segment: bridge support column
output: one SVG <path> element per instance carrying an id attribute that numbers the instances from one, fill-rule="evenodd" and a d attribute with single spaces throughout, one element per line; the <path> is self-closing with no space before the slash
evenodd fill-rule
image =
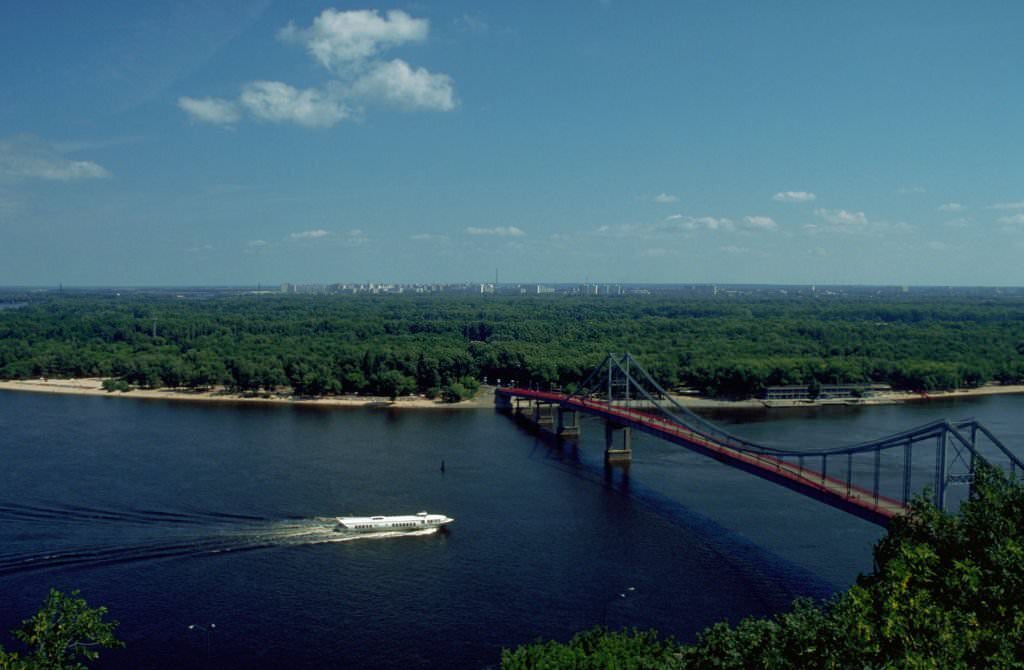
<path id="1" fill-rule="evenodd" d="M 552 429 L 554 425 L 554 416 L 555 406 L 551 404 L 538 401 L 534 403 L 533 412 L 533 421 L 538 427 Z"/>
<path id="2" fill-rule="evenodd" d="M 631 462 L 631 429 L 627 426 L 622 426 L 609 421 L 605 423 L 605 441 L 606 445 L 605 454 L 605 463 L 608 465 L 621 464 L 627 464 Z M 615 435 L 616 431 L 621 431 L 622 437 L 622 441 L 620 446 L 616 447 Z"/>
<path id="3" fill-rule="evenodd" d="M 530 409 L 532 406 L 532 402 L 530 399 L 526 399 L 518 397 L 513 398 L 514 408 L 514 415 L 521 415 L 525 414 L 524 409 Z"/>
<path id="4" fill-rule="evenodd" d="M 579 414 L 574 410 L 567 410 L 560 407 L 556 409 L 558 418 L 556 434 L 560 437 L 577 437 L 580 435 Z"/>
<path id="5" fill-rule="evenodd" d="M 510 396 L 503 393 L 495 393 L 495 408 L 501 411 L 510 411 L 513 406 Z"/>

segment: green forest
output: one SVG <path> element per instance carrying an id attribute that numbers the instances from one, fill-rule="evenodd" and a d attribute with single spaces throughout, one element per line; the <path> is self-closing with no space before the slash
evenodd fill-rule
<path id="1" fill-rule="evenodd" d="M 48 377 L 97 377 L 109 379 L 108 389 L 175 387 L 202 389 L 220 385 L 240 393 L 289 392 L 299 396 L 358 394 L 397 396 L 418 393 L 455 399 L 471 394 L 480 382 L 563 387 L 579 382 L 608 352 L 630 351 L 667 388 L 688 387 L 706 395 L 734 398 L 754 396 L 766 386 L 787 384 L 886 383 L 897 389 L 925 391 L 1024 381 L 1024 299 L 833 297 L 829 298 L 621 296 L 340 296 L 244 295 L 189 300 L 159 295 L 46 294 L 15 309 L 0 309 L 0 377 L 8 379 Z"/>

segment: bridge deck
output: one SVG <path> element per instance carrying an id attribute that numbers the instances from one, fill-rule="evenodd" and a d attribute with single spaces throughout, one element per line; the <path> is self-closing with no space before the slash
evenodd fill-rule
<path id="1" fill-rule="evenodd" d="M 707 436 L 686 428 L 659 415 L 626 407 L 610 406 L 607 402 L 555 393 L 516 388 L 504 388 L 497 391 L 501 395 L 557 404 L 563 408 L 581 411 L 608 419 L 624 425 L 637 428 L 777 483 L 878 524 L 886 525 L 889 519 L 905 511 L 904 504 L 852 484 L 803 467 L 798 463 L 791 463 L 770 455 L 738 450 L 722 444 Z"/>

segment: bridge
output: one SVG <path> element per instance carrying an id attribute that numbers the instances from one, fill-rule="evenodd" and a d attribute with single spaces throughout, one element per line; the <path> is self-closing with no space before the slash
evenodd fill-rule
<path id="1" fill-rule="evenodd" d="M 983 425 L 974 419 L 936 421 L 867 442 L 823 449 L 784 449 L 757 443 L 735 435 L 683 407 L 651 377 L 631 354 L 609 355 L 572 394 L 523 388 L 497 388 L 495 406 L 529 419 L 535 425 L 561 437 L 579 437 L 581 413 L 604 419 L 606 466 L 628 465 L 632 457 L 632 429 L 647 433 L 745 471 L 882 526 L 904 511 L 915 493 L 927 486 L 937 508 L 949 510 L 954 487 L 970 487 L 976 468 L 982 463 L 1008 470 L 1011 475 L 1024 474 L 1024 463 Z"/>

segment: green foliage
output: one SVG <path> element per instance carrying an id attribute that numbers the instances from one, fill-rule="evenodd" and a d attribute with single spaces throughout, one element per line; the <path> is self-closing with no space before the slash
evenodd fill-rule
<path id="1" fill-rule="evenodd" d="M 126 380 L 106 379 L 102 383 L 102 388 L 108 392 L 127 392 L 131 390 L 131 386 Z"/>
<path id="2" fill-rule="evenodd" d="M 700 633 L 696 644 L 670 649 L 655 637 L 637 638 L 596 628 L 566 644 L 540 642 L 502 653 L 502 668 L 672 667 L 698 670 L 797 669 L 841 670 L 846 668 L 957 669 L 1024 669 L 1024 485 L 984 467 L 977 473 L 971 496 L 956 516 L 945 514 L 920 497 L 905 516 L 895 518 L 887 535 L 875 548 L 875 571 L 858 579 L 857 585 L 821 606 L 806 600 L 797 600 L 789 611 L 767 619 L 745 619 L 733 627 L 721 622 Z M 639 659 L 652 665 L 626 665 Z M 598 662 L 594 649 L 603 653 Z"/>
<path id="3" fill-rule="evenodd" d="M 0 668 L 14 670 L 85 670 L 86 666 L 83 662 L 97 660 L 101 648 L 114 649 L 125 645 L 113 635 L 118 622 L 104 620 L 107 614 L 106 607 L 90 608 L 85 600 L 79 597 L 79 591 L 74 591 L 69 595 L 52 588 L 41 608 L 35 615 L 23 621 L 21 627 L 14 631 L 15 637 L 29 648 L 24 656 L 0 648 Z"/>
<path id="4" fill-rule="evenodd" d="M 501 670 L 539 670 L 543 669 L 604 670 L 656 670 L 681 668 L 676 647 L 671 638 L 661 639 L 656 631 L 639 631 L 635 630 L 610 632 L 602 626 L 575 635 L 567 644 L 543 642 L 518 647 L 514 650 L 503 650 L 501 660 Z"/>
<path id="5" fill-rule="evenodd" d="M 687 386 L 715 396 L 748 397 L 768 385 L 885 382 L 901 389 L 925 391 L 976 386 L 993 380 L 1006 383 L 1024 381 L 1024 301 L 1013 296 L 989 301 L 953 298 L 879 299 L 868 297 L 831 299 L 630 297 L 590 300 L 570 297 L 334 296 L 228 297 L 194 301 L 142 296 L 120 298 L 84 295 L 34 298 L 22 309 L 0 311 L 0 378 L 61 377 L 104 377 L 146 388 L 161 386 L 204 388 L 221 385 L 242 393 L 287 392 L 308 396 L 348 393 L 388 395 L 439 389 L 481 379 L 541 387 L 577 385 L 609 351 L 631 351 L 664 387 Z"/>

